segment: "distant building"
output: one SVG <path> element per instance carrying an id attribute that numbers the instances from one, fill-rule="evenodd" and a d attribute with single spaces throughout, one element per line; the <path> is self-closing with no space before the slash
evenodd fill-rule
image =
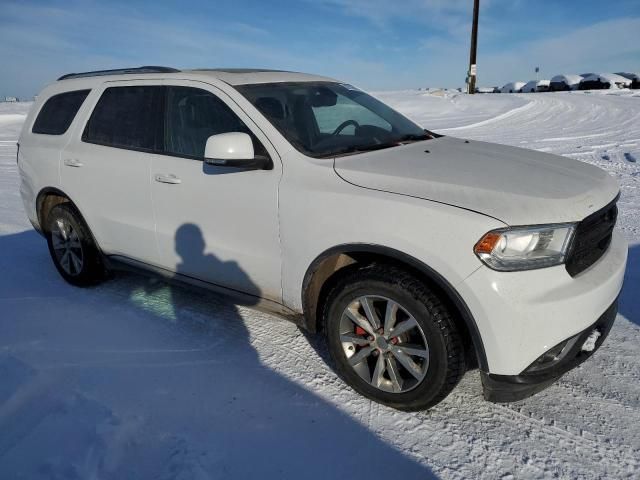
<path id="1" fill-rule="evenodd" d="M 15 103 L 13 102 L 18 102 L 18 101 L 17 97 L 6 96 L 4 100 L 6 102 L 10 102 Z"/>

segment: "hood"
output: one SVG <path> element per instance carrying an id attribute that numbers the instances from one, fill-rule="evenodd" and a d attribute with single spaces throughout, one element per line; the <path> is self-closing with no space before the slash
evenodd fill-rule
<path id="1" fill-rule="evenodd" d="M 620 192 L 617 183 L 606 171 L 580 161 L 530 150 L 489 143 L 463 140 L 451 136 L 350 156 L 335 158 L 335 171 L 344 180 L 357 186 L 435 201 L 478 212 L 495 218 L 509 225 L 523 225 L 579 221 L 608 203 Z"/>

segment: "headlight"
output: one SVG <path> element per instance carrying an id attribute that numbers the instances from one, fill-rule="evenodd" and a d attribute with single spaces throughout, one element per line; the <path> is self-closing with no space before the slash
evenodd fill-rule
<path id="1" fill-rule="evenodd" d="M 516 227 L 494 230 L 485 234 L 475 246 L 474 251 L 479 258 L 492 269 L 502 271 L 513 271 L 534 269 L 554 266 L 564 263 L 575 229 L 575 224 L 555 224 L 530 227 Z"/>

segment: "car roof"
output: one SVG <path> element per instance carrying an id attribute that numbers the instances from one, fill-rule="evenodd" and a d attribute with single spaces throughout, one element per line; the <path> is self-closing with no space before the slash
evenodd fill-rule
<path id="1" fill-rule="evenodd" d="M 210 75 L 231 85 L 239 85 L 263 83 L 292 82 L 335 81 L 334 79 L 318 75 L 280 70 L 256 69 L 199 69 L 185 70 L 185 72 L 197 74 Z"/>
<path id="2" fill-rule="evenodd" d="M 199 79 L 214 78 L 233 86 L 251 84 L 287 82 L 305 82 L 324 81 L 337 82 L 334 79 L 322 76 L 290 71 L 253 68 L 207 68 L 179 70 L 168 67 L 139 67 L 66 74 L 57 80 L 64 83 L 82 79 L 88 81 L 85 83 L 98 83 L 107 80 L 119 80 L 151 78 L 160 76 L 164 79 Z"/>
<path id="3" fill-rule="evenodd" d="M 583 77 L 579 75 L 569 74 L 560 74 L 551 78 L 551 83 L 562 82 L 564 82 L 568 84 L 576 84 L 580 83 L 581 80 L 582 82 Z"/>

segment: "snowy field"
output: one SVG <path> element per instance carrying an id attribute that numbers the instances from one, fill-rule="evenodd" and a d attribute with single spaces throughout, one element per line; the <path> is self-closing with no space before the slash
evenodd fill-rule
<path id="1" fill-rule="evenodd" d="M 450 397 L 429 412 L 401 413 L 367 401 L 346 387 L 325 363 L 326 353 L 320 341 L 306 338 L 295 326 L 274 317 L 231 305 L 225 301 L 123 274 L 95 289 L 79 290 L 65 284 L 53 268 L 43 239 L 32 230 L 21 208 L 14 145 L 29 104 L 0 104 L 0 479 L 204 479 L 453 478 L 640 478 L 640 92 L 497 95 L 429 95 L 416 91 L 379 93 L 380 97 L 428 128 L 450 135 L 495 142 L 560 154 L 602 167 L 617 179 L 622 188 L 619 223 L 631 244 L 629 268 L 618 317 L 608 341 L 591 360 L 533 398 L 506 406 L 483 402 L 478 371 L 469 372 Z"/>

